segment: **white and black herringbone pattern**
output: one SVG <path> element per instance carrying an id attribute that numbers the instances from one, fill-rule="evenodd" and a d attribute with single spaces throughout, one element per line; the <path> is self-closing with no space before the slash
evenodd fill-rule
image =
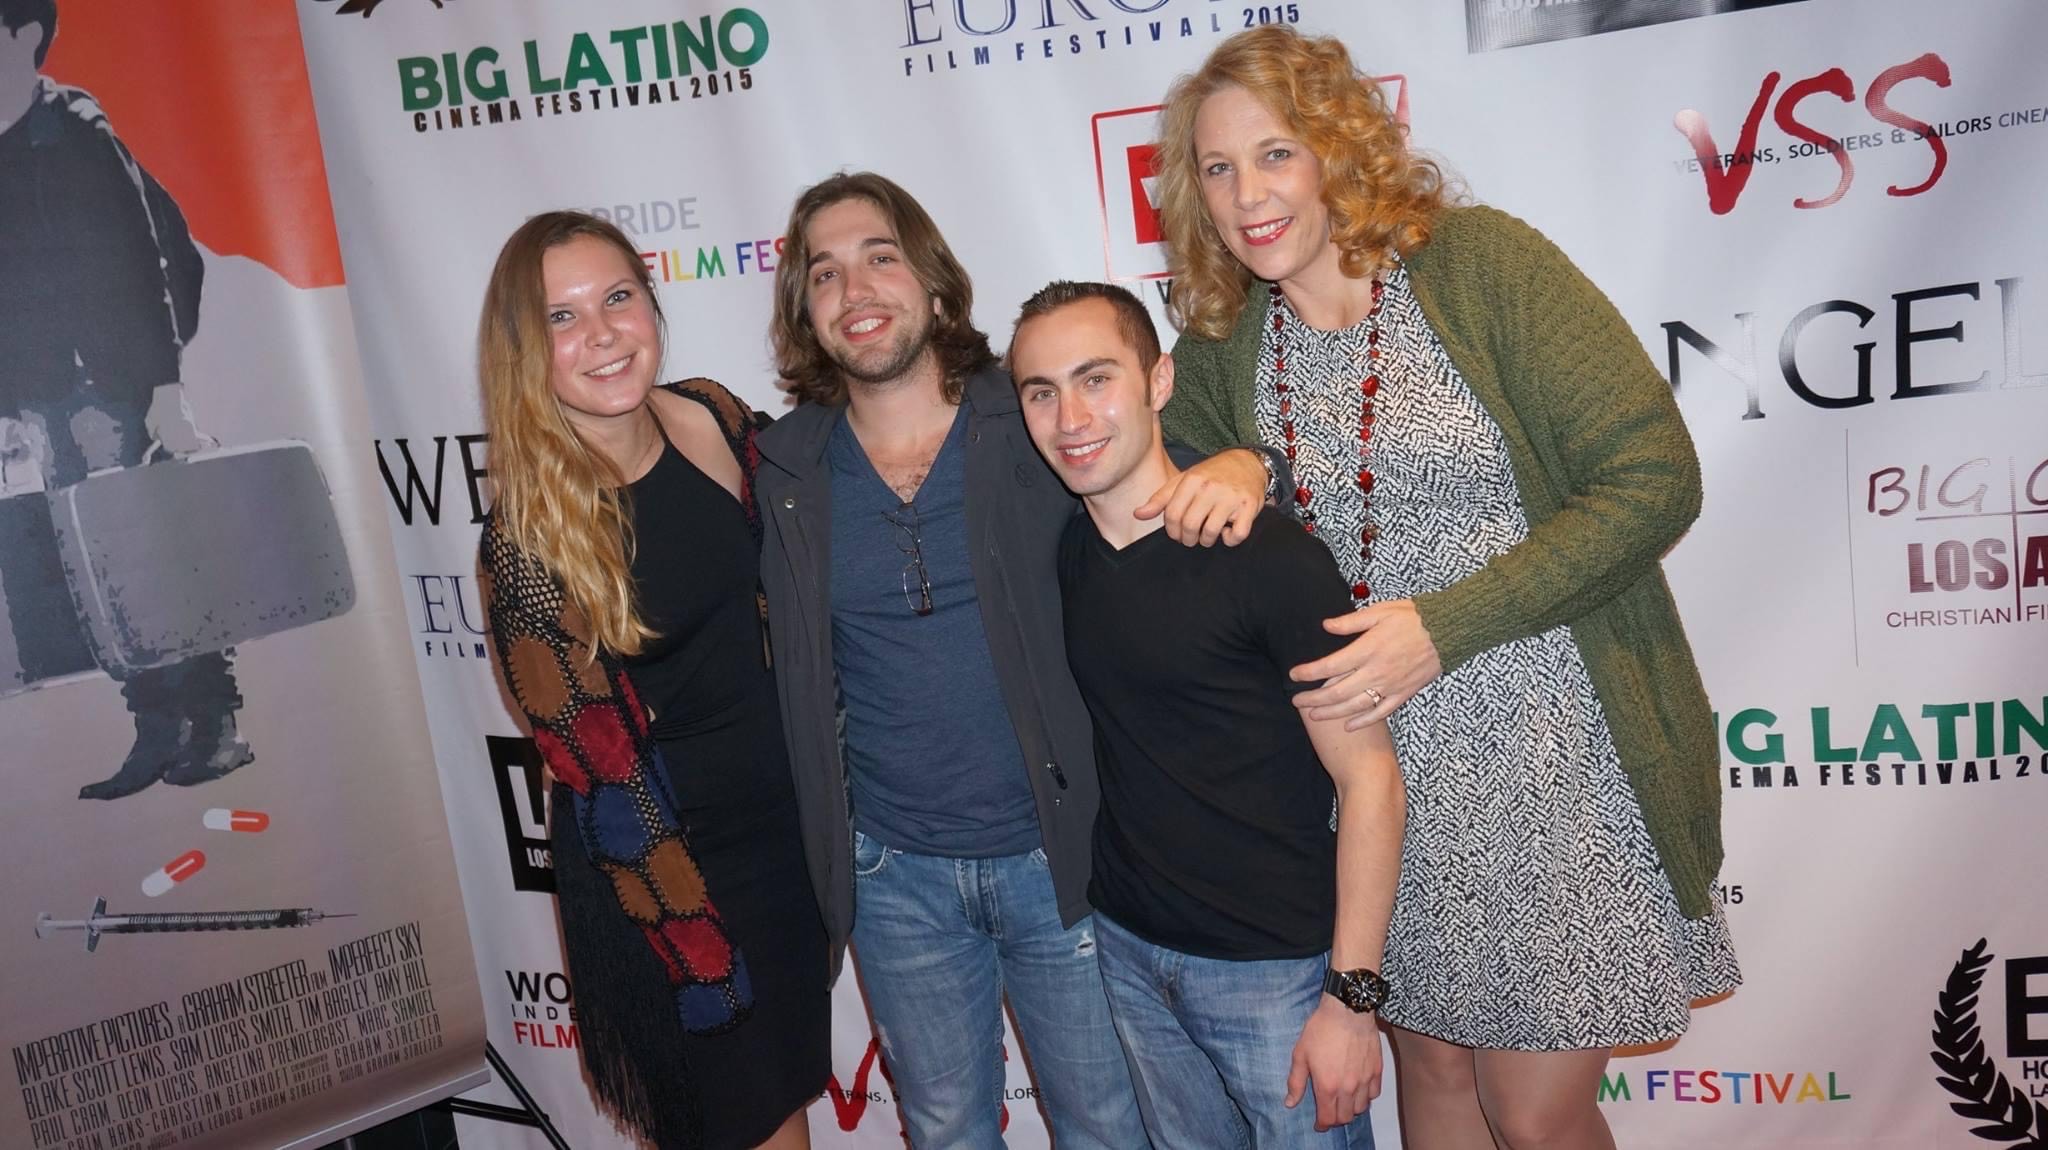
<path id="1" fill-rule="evenodd" d="M 1382 1014 L 1399 1026 L 1463 1045 L 1498 1049 L 1559 1050 L 1656 1042 L 1686 1030 L 1691 1000 L 1731 989 L 1740 979 L 1723 914 L 1688 921 L 1680 912 L 1616 753 L 1607 722 L 1568 627 L 1489 649 L 1419 692 L 1389 722 L 1409 795 L 1403 864 L 1384 965 L 1393 993 Z M 1354 542 L 1365 521 L 1358 494 L 1357 387 L 1368 325 L 1324 334 L 1303 324 L 1281 303 L 1297 434 L 1296 478 L 1311 486 L 1321 534 L 1349 580 L 1367 580 L 1376 601 L 1404 598 L 1453 585 L 1523 539 L 1529 531 L 1500 430 L 1457 373 L 1397 267 L 1390 274 L 1381 311 L 1382 382 L 1368 464 L 1377 478 L 1370 515 L 1381 531 L 1369 570 L 1362 570 Z M 1270 328 L 1260 362 L 1255 412 L 1262 438 L 1280 443 Z"/>

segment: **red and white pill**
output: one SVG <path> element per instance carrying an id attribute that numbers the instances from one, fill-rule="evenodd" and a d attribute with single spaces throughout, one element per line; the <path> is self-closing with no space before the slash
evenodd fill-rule
<path id="1" fill-rule="evenodd" d="M 267 829 L 270 819 L 266 812 L 220 808 L 206 810 L 203 817 L 203 825 L 210 830 L 250 833 L 259 833 Z"/>
<path id="2" fill-rule="evenodd" d="M 158 897 L 199 872 L 205 865 L 205 855 L 200 850 L 192 850 L 182 854 L 142 880 L 141 890 L 148 897 Z"/>

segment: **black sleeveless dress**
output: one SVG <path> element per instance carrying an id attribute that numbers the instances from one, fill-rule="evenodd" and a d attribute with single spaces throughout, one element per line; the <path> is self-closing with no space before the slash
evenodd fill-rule
<path id="1" fill-rule="evenodd" d="M 713 902 L 744 957 L 754 993 L 754 1010 L 734 1031 L 712 1036 L 687 1035 L 677 1026 L 641 1027 L 632 1060 L 642 1077 L 687 1076 L 695 1113 L 656 1115 L 656 1136 L 664 1150 L 701 1145 L 712 1150 L 751 1148 L 770 1136 L 789 1115 L 821 1095 L 830 1072 L 827 940 L 802 854 L 796 801 L 758 601 L 759 551 L 741 503 L 667 443 L 653 468 L 629 488 L 636 543 L 632 566 L 642 618 L 660 634 L 638 656 L 622 660 L 640 700 L 648 707 L 692 852 Z M 615 953 L 646 959 L 646 972 L 620 972 L 606 984 L 630 983 L 634 991 L 607 990 L 600 1001 L 576 986 L 578 1010 L 653 1011 L 644 1021 L 673 1018 L 662 974 L 573 833 L 553 836 L 562 902 L 602 908 L 622 944 Z M 649 1082 L 651 1096 L 668 1090 Z"/>

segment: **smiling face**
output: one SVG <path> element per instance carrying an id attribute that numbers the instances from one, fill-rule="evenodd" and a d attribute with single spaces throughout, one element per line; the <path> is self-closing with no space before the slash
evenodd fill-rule
<path id="1" fill-rule="evenodd" d="M 1139 354 L 1122 333 L 1114 307 L 1103 299 L 1084 299 L 1025 321 L 1013 336 L 1010 359 L 1027 428 L 1036 446 L 1070 490 L 1082 498 L 1114 492 L 1144 466 L 1160 444 L 1158 416 L 1172 390 L 1172 359 L 1162 356 L 1149 373 L 1140 366 Z"/>
<path id="2" fill-rule="evenodd" d="M 1230 84 L 1206 98 L 1196 114 L 1194 137 L 1197 176 L 1210 219 L 1228 250 L 1260 280 L 1310 289 L 1341 278 L 1340 252 L 1331 239 L 1330 215 L 1322 197 L 1322 166 L 1317 156 L 1289 125 L 1244 88 Z"/>
<path id="3" fill-rule="evenodd" d="M 888 384 L 902 379 L 932 352 L 931 341 L 938 303 L 906 262 L 896 233 L 878 204 L 864 198 L 849 198 L 818 211 L 805 230 L 805 247 L 812 254 L 807 272 L 806 305 L 812 327 L 825 351 L 848 379 L 870 384 Z"/>
<path id="4" fill-rule="evenodd" d="M 662 344 L 657 312 L 625 252 L 594 236 L 580 235 L 547 250 L 541 258 L 546 317 L 552 340 L 551 387 L 571 424 L 589 429 L 637 411 L 645 402 L 660 367 Z"/>

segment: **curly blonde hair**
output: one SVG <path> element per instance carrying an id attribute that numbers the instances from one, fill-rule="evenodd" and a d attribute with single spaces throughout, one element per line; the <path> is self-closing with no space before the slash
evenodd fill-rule
<path id="1" fill-rule="evenodd" d="M 1289 25 L 1275 24 L 1238 33 L 1220 44 L 1197 71 L 1177 79 L 1166 97 L 1156 151 L 1162 220 L 1173 284 L 1167 313 L 1179 330 L 1205 338 L 1222 339 L 1230 333 L 1244 305 L 1252 275 L 1227 249 L 1206 209 L 1195 152 L 1195 122 L 1204 100 L 1228 86 L 1242 87 L 1286 123 L 1316 155 L 1322 167 L 1322 191 L 1344 275 L 1361 279 L 1376 270 L 1390 250 L 1405 257 L 1427 244 L 1436 214 L 1450 199 L 1445 179 L 1436 162 L 1413 152 L 1376 82 L 1360 73 L 1342 42 L 1332 37 L 1306 37 Z"/>
<path id="2" fill-rule="evenodd" d="M 552 389 L 552 345 L 542 267 L 547 251 L 586 236 L 610 245 L 624 258 L 660 323 L 661 309 L 649 272 L 629 239 L 611 223 L 583 212 L 551 211 L 530 218 L 504 242 L 486 289 L 478 331 L 479 371 L 491 477 L 495 492 L 492 513 L 504 537 L 561 581 L 566 596 L 590 623 L 595 645 L 620 655 L 636 655 L 656 633 L 639 616 L 630 566 L 634 543 L 628 493 L 620 470 L 576 432 Z"/>

